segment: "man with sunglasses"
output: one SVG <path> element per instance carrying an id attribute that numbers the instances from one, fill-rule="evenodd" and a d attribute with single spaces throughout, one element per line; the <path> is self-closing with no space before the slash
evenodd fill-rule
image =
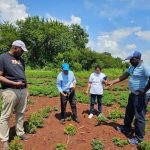
<path id="1" fill-rule="evenodd" d="M 129 88 L 131 92 L 129 95 L 128 103 L 126 109 L 124 121 L 124 126 L 118 126 L 117 129 L 118 130 L 124 133 L 125 133 L 129 134 L 131 131 L 131 125 L 134 118 L 135 118 L 135 135 L 133 138 L 129 139 L 128 140 L 130 144 L 137 144 L 142 141 L 144 140 L 145 119 L 147 103 L 146 96 L 146 94 L 150 87 L 150 68 L 148 65 L 144 64 L 143 60 L 141 60 L 141 53 L 138 51 L 134 51 L 131 55 L 126 58 L 125 60 L 129 60 L 131 65 L 125 72 L 124 74 L 117 79 L 107 83 L 107 84 L 111 86 L 112 85 L 122 81 L 126 79 L 130 76 L 129 83 L 128 81 Z"/>
<path id="2" fill-rule="evenodd" d="M 11 114 L 15 109 L 16 119 L 16 134 L 23 140 L 28 140 L 28 138 L 25 133 L 24 130 L 23 125 L 23 121 L 24 113 L 26 108 L 28 92 L 26 86 L 27 88 L 27 83 L 25 73 L 25 66 L 24 61 L 21 57 L 23 53 L 27 51 L 25 44 L 21 40 L 17 40 L 12 43 L 11 49 L 7 52 L 3 54 L 0 55 L 0 78 L 1 88 L 0 92 L 2 101 L 2 109 L 0 119 L 0 137 L 2 144 L 2 150 L 8 150 L 9 130 L 10 130 L 9 126 L 9 122 Z"/>

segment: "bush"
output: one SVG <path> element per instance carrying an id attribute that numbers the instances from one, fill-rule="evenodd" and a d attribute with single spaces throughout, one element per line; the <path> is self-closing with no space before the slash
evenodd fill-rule
<path id="1" fill-rule="evenodd" d="M 141 150 L 150 150 L 150 143 L 145 141 L 142 142 L 138 144 L 138 149 Z"/>
<path id="2" fill-rule="evenodd" d="M 20 138 L 16 136 L 15 135 L 14 140 L 11 141 L 9 145 L 9 150 L 23 150 L 23 145 L 20 143 L 19 142 Z"/>
<path id="3" fill-rule="evenodd" d="M 114 137 L 112 140 L 114 144 L 118 146 L 119 147 L 125 147 L 123 146 L 128 145 L 128 141 L 126 140 L 121 140 L 120 138 Z"/>
<path id="4" fill-rule="evenodd" d="M 58 143 L 56 146 L 55 150 L 66 150 L 67 148 L 68 147 L 64 144 L 62 144 Z"/>
<path id="5" fill-rule="evenodd" d="M 75 126 L 70 124 L 71 125 L 66 126 L 64 130 L 64 134 L 71 135 L 72 136 L 76 134 L 77 132 L 77 130 Z"/>
<path id="6" fill-rule="evenodd" d="M 103 150 L 104 149 L 104 145 L 103 144 L 100 140 L 101 139 L 93 139 L 91 143 L 92 147 L 92 150 Z"/>

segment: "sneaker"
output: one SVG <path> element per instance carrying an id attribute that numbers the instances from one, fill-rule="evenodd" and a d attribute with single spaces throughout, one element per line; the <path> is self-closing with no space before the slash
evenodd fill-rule
<path id="1" fill-rule="evenodd" d="M 21 140 L 26 141 L 30 138 L 25 134 L 21 135 L 23 136 L 20 136 Z"/>
<path id="2" fill-rule="evenodd" d="M 9 145 L 8 141 L 4 141 L 6 142 L 2 142 L 2 150 L 9 150 Z"/>
<path id="3" fill-rule="evenodd" d="M 140 142 L 136 137 L 132 137 L 134 138 L 128 139 L 128 141 L 131 145 L 132 144 L 136 145 Z"/>
<path id="4" fill-rule="evenodd" d="M 90 114 L 88 117 L 90 120 L 93 116 L 93 114 Z"/>
<path id="5" fill-rule="evenodd" d="M 127 129 L 123 126 L 118 126 L 117 125 L 116 130 L 121 132 L 125 134 L 130 134 L 131 132 L 131 130 Z"/>
<path id="6" fill-rule="evenodd" d="M 64 124 L 65 123 L 65 119 L 63 117 L 60 121 L 61 124 Z"/>

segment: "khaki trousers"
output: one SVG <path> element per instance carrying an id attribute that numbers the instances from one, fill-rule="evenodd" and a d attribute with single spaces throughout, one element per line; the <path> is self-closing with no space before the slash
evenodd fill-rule
<path id="1" fill-rule="evenodd" d="M 0 138 L 2 142 L 10 140 L 9 139 L 9 129 L 10 131 L 9 123 L 10 117 L 13 111 L 14 110 L 15 110 L 16 118 L 16 133 L 18 136 L 22 136 L 24 133 L 23 122 L 24 113 L 26 108 L 27 102 L 27 89 L 15 89 L 10 88 L 3 90 L 0 92 L 2 101 L 2 109 L 0 119 Z"/>

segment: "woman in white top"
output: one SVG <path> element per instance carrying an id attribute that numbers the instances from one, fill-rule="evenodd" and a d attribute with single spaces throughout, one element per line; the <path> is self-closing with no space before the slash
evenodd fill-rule
<path id="1" fill-rule="evenodd" d="M 90 89 L 90 113 L 88 117 L 88 118 L 92 118 L 94 113 L 94 106 L 96 98 L 97 98 L 98 106 L 98 115 L 101 115 L 102 111 L 102 101 L 103 87 L 103 83 L 104 83 L 108 82 L 106 80 L 107 78 L 105 74 L 101 72 L 101 66 L 99 65 L 98 64 L 95 68 L 95 72 L 90 75 L 88 86 L 86 92 L 86 94 L 88 94 Z"/>

